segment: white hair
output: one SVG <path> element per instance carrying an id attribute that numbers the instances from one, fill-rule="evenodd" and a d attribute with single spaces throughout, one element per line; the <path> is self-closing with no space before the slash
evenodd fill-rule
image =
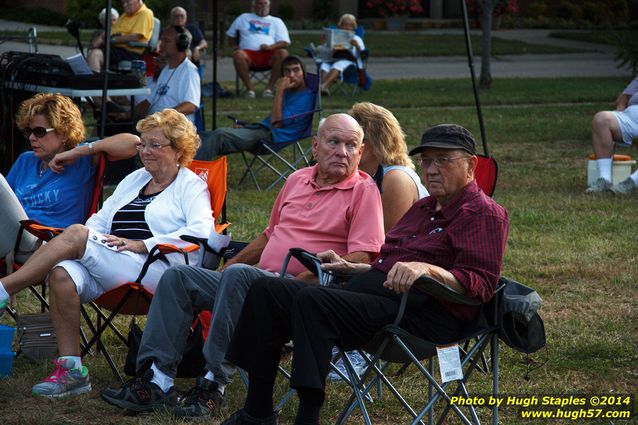
<path id="1" fill-rule="evenodd" d="M 103 26 L 105 25 L 106 9 L 107 8 L 103 8 L 100 12 L 98 16 L 98 18 L 100 22 Z M 117 19 L 119 18 L 119 14 L 117 10 L 115 8 L 111 8 L 111 16 Z"/>

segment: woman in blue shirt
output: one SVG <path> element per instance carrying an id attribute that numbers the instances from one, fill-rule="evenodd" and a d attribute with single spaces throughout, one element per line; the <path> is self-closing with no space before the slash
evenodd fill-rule
<path id="1" fill-rule="evenodd" d="M 91 143 L 81 144 L 85 136 L 85 128 L 79 108 L 67 97 L 57 94 L 38 94 L 22 103 L 18 111 L 16 123 L 28 141 L 32 150 L 21 154 L 13 165 L 6 178 L 0 175 L 0 232 L 3 236 L 0 242 L 0 258 L 4 258 L 14 246 L 20 219 L 35 219 L 46 225 L 63 228 L 75 223 L 84 223 L 87 218 L 95 182 L 96 165 L 99 160 L 97 153 L 104 153 L 109 161 L 133 157 L 136 153 L 135 145 L 140 139 L 133 134 L 122 134 Z M 16 258 L 22 261 L 34 250 L 35 238 L 24 234 Z"/>

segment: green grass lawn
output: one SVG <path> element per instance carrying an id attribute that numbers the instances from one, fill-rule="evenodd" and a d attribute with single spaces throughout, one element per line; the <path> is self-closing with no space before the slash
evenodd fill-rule
<path id="1" fill-rule="evenodd" d="M 462 56 L 466 54 L 463 35 L 434 35 L 419 33 L 389 33 L 382 31 L 368 31 L 363 39 L 372 56 L 381 57 L 430 56 Z M 492 49 L 494 56 L 517 54 L 555 54 L 581 52 L 581 50 L 534 44 L 494 37 Z M 319 44 L 319 31 L 312 33 L 291 33 L 292 43 L 289 50 L 294 54 L 305 56 L 304 48 L 311 43 Z M 54 32 L 43 31 L 38 33 L 38 42 L 58 44 L 75 45 L 76 41 L 66 31 Z M 476 55 L 481 53 L 481 36 L 472 36 L 473 51 Z M 84 48 L 88 47 L 92 30 L 82 30 L 81 38 Z M 220 53 L 224 57 L 231 56 L 231 52 L 224 37 Z M 1 31 L 0 35 L 24 36 L 26 32 L 20 31 Z M 211 40 L 213 35 L 207 35 L 207 39 Z"/>
<path id="2" fill-rule="evenodd" d="M 496 79 L 490 92 L 481 92 L 487 134 L 491 153 L 499 161 L 499 178 L 494 199 L 508 209 L 510 220 L 510 230 L 503 274 L 536 288 L 544 300 L 541 313 L 545 323 L 548 344 L 546 349 L 527 357 L 501 344 L 501 392 L 508 395 L 597 394 L 638 394 L 638 231 L 638 194 L 629 197 L 593 196 L 583 194 L 586 184 L 586 155 L 590 152 L 591 118 L 596 111 L 612 108 L 615 96 L 627 82 L 621 78 L 573 79 Z M 97 356 L 86 358 L 95 390 L 88 395 L 73 399 L 47 400 L 34 399 L 29 394 L 31 385 L 50 371 L 51 363 L 33 364 L 17 358 L 12 376 L 0 385 L 1 420 L 8 424 L 82 424 L 90 421 L 107 424 L 178 424 L 163 414 L 129 417 L 102 402 L 97 390 L 116 382 L 103 360 Z M 332 96 L 324 101 L 324 115 L 345 110 L 355 101 L 364 100 L 376 102 L 394 111 L 406 133 L 409 146 L 414 146 L 425 129 L 439 123 L 458 123 L 480 135 L 468 80 L 403 80 L 377 82 L 369 92 L 360 97 Z M 239 155 L 231 155 L 229 161 L 228 216 L 234 238 L 249 240 L 265 227 L 276 192 L 259 193 L 249 188 L 238 190 L 235 185 L 242 169 Z M 226 125 L 225 114 L 233 113 L 250 121 L 259 119 L 267 113 L 269 100 L 250 99 L 222 99 L 218 105 L 218 124 Z M 405 424 L 406 418 L 387 393 L 370 408 L 374 424 Z M 327 400 L 322 413 L 322 423 L 331 424 L 348 394 L 343 384 L 329 384 Z M 227 406 L 213 424 L 242 405 L 245 395 L 243 384 L 237 379 L 227 390 Z M 401 388 L 413 399 L 427 390 L 415 383 L 415 369 L 409 369 L 399 379 Z M 503 424 L 535 423 L 518 420 L 515 409 L 501 410 Z M 486 376 L 476 373 L 473 378 L 478 386 L 474 393 L 487 394 L 489 381 Z M 295 406 L 294 402 L 284 407 L 282 423 L 292 423 Z M 192 385 L 192 380 L 178 380 L 177 386 L 184 391 Z M 121 363 L 126 352 L 110 340 Z M 21 305 L 29 305 L 26 293 L 20 296 Z M 529 380 L 524 379 L 528 362 L 531 370 Z M 362 423 L 359 418 L 348 423 Z"/>

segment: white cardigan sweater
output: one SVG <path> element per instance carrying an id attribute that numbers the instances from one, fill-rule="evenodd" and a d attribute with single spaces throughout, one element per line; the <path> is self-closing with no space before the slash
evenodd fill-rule
<path id="1" fill-rule="evenodd" d="M 170 244 L 180 247 L 184 247 L 191 244 L 180 239 L 181 235 L 191 235 L 197 237 L 207 238 L 214 223 L 210 202 L 210 196 L 206 183 L 194 173 L 186 168 L 180 167 L 176 179 L 147 206 L 145 212 L 145 219 L 151 232 L 154 236 L 143 241 L 149 252 L 157 243 Z M 126 176 L 118 185 L 113 193 L 104 203 L 102 209 L 88 219 L 86 225 L 97 232 L 110 234 L 111 230 L 112 220 L 116 212 L 135 198 L 143 187 L 151 180 L 151 175 L 145 169 L 141 168 Z M 168 258 L 171 263 L 184 263 L 174 256 L 169 254 Z M 183 258 L 180 253 L 178 258 Z"/>

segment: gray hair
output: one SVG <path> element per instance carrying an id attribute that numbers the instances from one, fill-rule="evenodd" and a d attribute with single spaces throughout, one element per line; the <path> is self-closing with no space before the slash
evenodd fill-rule
<path id="1" fill-rule="evenodd" d="M 103 27 L 105 25 L 106 9 L 107 8 L 103 8 L 100 12 L 98 16 L 99 21 Z M 115 8 L 111 8 L 111 17 L 113 17 L 116 19 L 120 18 L 119 17 L 119 13 Z"/>

